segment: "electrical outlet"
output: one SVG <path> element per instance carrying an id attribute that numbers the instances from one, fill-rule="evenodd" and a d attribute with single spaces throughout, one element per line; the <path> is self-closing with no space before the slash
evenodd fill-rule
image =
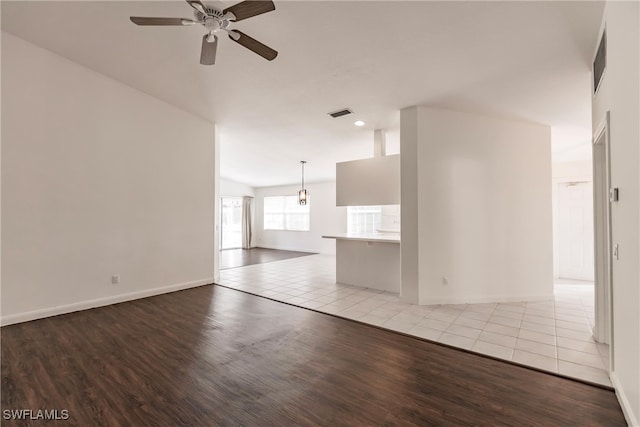
<path id="1" fill-rule="evenodd" d="M 114 284 L 119 284 L 120 282 L 120 275 L 118 274 L 116 274 L 111 276 L 111 283 Z"/>

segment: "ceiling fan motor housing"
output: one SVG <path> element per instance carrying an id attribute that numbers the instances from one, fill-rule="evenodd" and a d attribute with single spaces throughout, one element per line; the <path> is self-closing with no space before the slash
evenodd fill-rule
<path id="1" fill-rule="evenodd" d="M 218 20 L 222 20 L 223 16 L 223 12 L 219 9 L 208 6 L 205 5 L 204 11 L 208 14 L 206 15 L 205 15 L 201 12 L 197 10 L 194 10 L 194 15 L 196 20 L 201 21 L 205 21 L 206 18 L 209 17 L 217 18 Z"/>
<path id="2" fill-rule="evenodd" d="M 227 29 L 230 25 L 230 21 L 224 18 L 223 12 L 218 9 L 207 6 L 204 10 L 208 15 L 204 15 L 201 11 L 194 10 L 194 16 L 208 31 L 212 32 L 216 32 Z"/>

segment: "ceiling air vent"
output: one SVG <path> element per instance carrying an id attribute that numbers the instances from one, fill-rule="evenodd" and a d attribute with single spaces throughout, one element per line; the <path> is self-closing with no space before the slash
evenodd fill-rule
<path id="1" fill-rule="evenodd" d="M 607 42 L 606 35 L 606 28 L 603 32 L 593 65 L 594 87 L 594 94 L 598 92 L 606 67 L 606 46 Z"/>
<path id="2" fill-rule="evenodd" d="M 354 112 L 347 108 L 344 109 L 329 113 L 327 114 L 334 118 L 338 118 L 346 115 L 353 114 L 353 113 Z"/>

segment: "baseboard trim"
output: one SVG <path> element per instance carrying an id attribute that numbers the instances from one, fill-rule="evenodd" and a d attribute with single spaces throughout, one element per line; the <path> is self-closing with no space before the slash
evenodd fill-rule
<path id="1" fill-rule="evenodd" d="M 322 251 L 311 249 L 305 249 L 290 247 L 283 247 L 281 246 L 277 247 L 265 245 L 256 245 L 251 248 L 258 248 L 278 250 L 288 251 L 301 252 L 306 252 L 316 254 L 331 255 L 335 255 L 335 250 L 334 252 L 328 251 Z"/>
<path id="2" fill-rule="evenodd" d="M 640 422 L 633 413 L 631 407 L 630 403 L 624 391 L 615 372 L 611 372 L 610 377 L 612 384 L 614 387 L 616 396 L 620 404 L 622 411 L 627 422 L 629 426 L 634 427 L 640 427 Z"/>
<path id="3" fill-rule="evenodd" d="M 497 302 L 500 303 L 521 302 L 525 301 L 529 302 L 554 300 L 554 293 L 549 294 L 528 295 L 518 296 L 500 296 L 464 297 L 448 297 L 428 298 L 420 299 L 420 305 L 447 304 L 463 304 L 486 303 L 493 303 Z"/>
<path id="4" fill-rule="evenodd" d="M 214 283 L 213 277 L 196 280 L 162 287 L 154 288 L 123 294 L 116 295 L 69 304 L 5 316 L 0 317 L 0 325 L 3 326 L 30 321 L 74 312 L 124 302 L 182 290 Z"/>

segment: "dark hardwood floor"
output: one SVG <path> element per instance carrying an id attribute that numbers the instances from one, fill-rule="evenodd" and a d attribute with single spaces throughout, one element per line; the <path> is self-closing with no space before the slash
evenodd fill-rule
<path id="1" fill-rule="evenodd" d="M 220 287 L 211 285 L 159 296 L 1 328 L 2 409 L 68 409 L 70 418 L 57 425 L 98 426 L 387 426 L 470 425 L 517 426 L 622 426 L 626 424 L 613 392 L 342 319 Z M 3 421 L 3 425 L 46 425 L 41 421 Z"/>
<path id="2" fill-rule="evenodd" d="M 310 255 L 314 255 L 314 253 L 260 248 L 255 248 L 249 249 L 228 249 L 220 251 L 220 269 L 226 269 L 264 263 Z"/>

